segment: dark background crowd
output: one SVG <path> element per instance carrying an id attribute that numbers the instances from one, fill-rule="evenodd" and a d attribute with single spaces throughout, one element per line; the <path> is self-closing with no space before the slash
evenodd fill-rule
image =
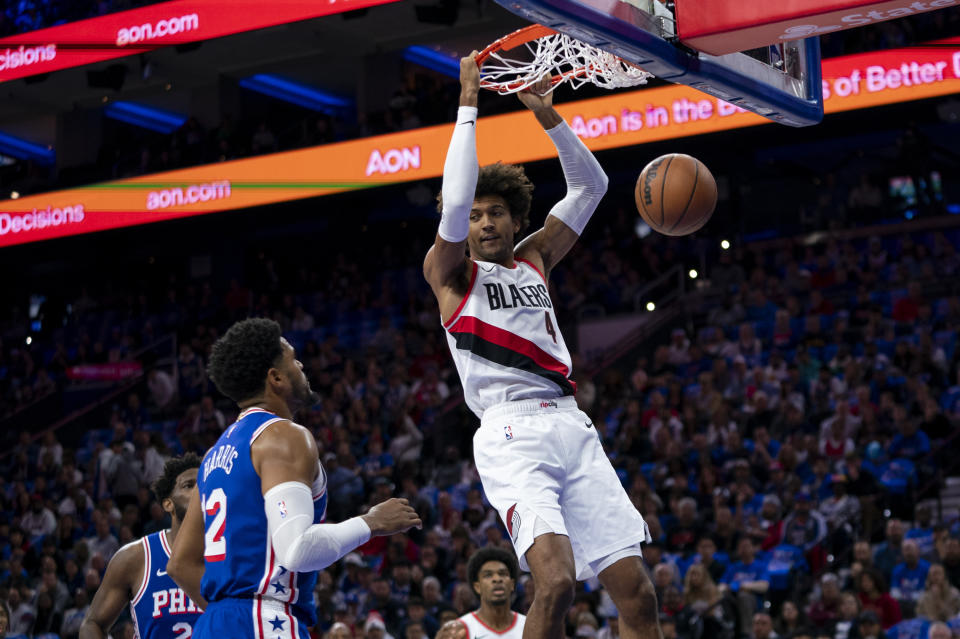
<path id="1" fill-rule="evenodd" d="M 781 134 L 768 127 L 642 149 L 645 159 L 680 146 L 715 168 L 727 191 L 710 225 L 695 237 L 667 238 L 638 227 L 631 193 L 641 163 L 634 148 L 599 155 L 611 178 L 611 189 L 577 247 L 551 275 L 551 294 L 571 350 L 596 318 L 637 314 L 648 335 L 594 358 L 574 356 L 579 404 L 591 416 L 624 486 L 656 538 L 644 551 L 668 638 L 948 638 L 960 631 L 960 488 L 955 454 L 960 413 L 960 290 L 960 225 L 949 213 L 960 183 L 952 128 L 928 103 L 870 116 L 839 116 L 810 132 L 813 141 L 870 130 L 841 162 L 797 144 L 775 147 Z M 281 324 L 322 401 L 297 418 L 315 434 L 329 478 L 330 521 L 342 520 L 394 495 L 409 498 L 425 522 L 422 531 L 375 540 L 319 574 L 317 638 L 342 621 L 351 637 L 432 638 L 441 623 L 478 605 L 466 576 L 466 560 L 480 546 L 510 546 L 498 516 L 485 501 L 469 450 L 476 420 L 467 410 L 420 264 L 436 228 L 433 181 L 4 250 L 7 281 L 0 316 L 0 605 L 11 637 L 74 637 L 111 556 L 124 544 L 170 524 L 149 488 L 169 456 L 207 450 L 237 413 L 204 374 L 210 346 L 234 320 L 250 316 L 272 317 Z M 115 132 L 127 148 L 104 152 L 106 178 L 372 134 L 444 120 L 452 107 L 450 82 L 411 78 L 390 115 L 338 122 L 324 115 L 278 123 L 253 117 L 146 141 Z M 958 14 L 943 12 L 823 39 L 826 56 L 927 40 Z M 617 614 L 598 582 L 581 583 L 565 629 L 568 637 L 618 638 Z M 527 167 L 536 185 L 534 217 L 540 220 L 564 191 L 555 161 Z M 21 15 L 53 25 L 65 8 L 28 0 L 3 6 L 9 34 Z M 799 168 L 789 190 L 764 176 L 767 163 L 786 156 Z M 526 611 L 534 585 L 521 577 L 514 608 Z M 84 15 L 127 7 L 118 3 L 76 3 Z M 753 155 L 732 161 L 726 155 L 733 138 Z M 896 177 L 912 179 L 913 196 L 889 188 Z M 117 639 L 133 636 L 126 614 L 111 633 Z"/>

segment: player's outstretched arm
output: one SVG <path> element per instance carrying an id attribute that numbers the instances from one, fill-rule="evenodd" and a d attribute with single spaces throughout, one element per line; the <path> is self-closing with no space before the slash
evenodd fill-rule
<path id="1" fill-rule="evenodd" d="M 461 59 L 460 75 L 461 91 L 457 120 L 444 165 L 442 192 L 442 216 L 435 242 L 428 252 L 424 262 L 424 275 L 438 297 L 460 276 L 466 272 L 465 246 L 469 228 L 469 218 L 474 198 L 479 169 L 476 148 L 477 103 L 480 79 L 475 50 L 471 55 Z"/>
<path id="2" fill-rule="evenodd" d="M 374 536 L 390 534 L 422 525 L 418 516 L 405 500 L 392 499 L 380 504 L 365 515 L 335 524 L 314 524 L 313 491 L 311 487 L 318 475 L 318 452 L 312 435 L 307 429 L 289 422 L 280 422 L 268 429 L 254 444 L 251 455 L 255 467 L 260 475 L 269 534 L 280 565 L 290 571 L 305 572 L 326 568 Z"/>
<path id="3" fill-rule="evenodd" d="M 204 526 L 202 508 L 198 489 L 194 488 L 188 508 L 174 542 L 167 565 L 167 572 L 170 576 L 192 601 L 202 608 L 206 608 L 207 603 L 201 593 L 201 583 L 205 568 L 204 557 Z"/>
<path id="4" fill-rule="evenodd" d="M 541 261 L 546 273 L 562 259 L 578 239 L 606 191 L 608 179 L 602 168 L 592 154 L 552 106 L 552 95 L 549 77 L 544 77 L 528 90 L 518 93 L 520 101 L 532 111 L 553 142 L 557 149 L 567 186 L 567 194 L 550 212 L 542 229 L 532 234 L 516 248 L 519 256 Z"/>
<path id="5" fill-rule="evenodd" d="M 134 584 L 143 578 L 144 562 L 143 544 L 139 543 L 131 543 L 117 552 L 109 562 L 103 579 L 92 601 L 79 629 L 79 639 L 105 639 L 124 608 L 130 602 L 134 589 Z"/>

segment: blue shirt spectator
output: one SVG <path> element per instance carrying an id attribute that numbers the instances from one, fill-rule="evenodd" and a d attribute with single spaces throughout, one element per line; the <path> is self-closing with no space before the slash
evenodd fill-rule
<path id="1" fill-rule="evenodd" d="M 922 431 L 918 430 L 916 423 L 908 419 L 900 423 L 901 432 L 895 435 L 888 450 L 889 458 L 905 457 L 911 459 L 916 459 L 929 453 L 931 449 L 929 437 Z M 903 409 L 898 407 L 897 412 Z"/>
<path id="2" fill-rule="evenodd" d="M 892 572 L 890 595 L 894 598 L 901 601 L 918 601 L 922 595 L 925 587 L 926 577 L 930 567 L 930 563 L 920 558 L 919 547 L 915 541 L 906 538 L 902 545 L 904 561 L 895 566 Z"/>

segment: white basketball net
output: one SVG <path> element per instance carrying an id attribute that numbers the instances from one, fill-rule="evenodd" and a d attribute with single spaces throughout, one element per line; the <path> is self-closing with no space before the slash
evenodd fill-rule
<path id="1" fill-rule="evenodd" d="M 523 45 L 532 57 L 528 62 L 505 57 L 514 54 L 517 49 L 509 52 L 493 51 L 481 67 L 481 86 L 505 94 L 515 93 L 526 89 L 534 84 L 547 73 L 562 79 L 551 86 L 550 91 L 567 81 L 574 90 L 588 83 L 607 89 L 630 87 L 646 83 L 652 75 L 612 54 L 563 34 L 556 33 L 539 38 Z"/>

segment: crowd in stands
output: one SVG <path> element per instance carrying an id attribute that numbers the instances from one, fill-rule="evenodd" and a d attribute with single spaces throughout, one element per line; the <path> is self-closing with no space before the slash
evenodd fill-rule
<path id="1" fill-rule="evenodd" d="M 579 380 L 578 402 L 591 415 L 632 501 L 646 518 L 656 541 L 644 550 L 668 632 L 680 637 L 773 636 L 925 638 L 936 621 L 956 624 L 960 608 L 960 540 L 956 515 L 941 519 L 926 506 L 915 510 L 917 496 L 935 495 L 941 469 L 950 469 L 960 411 L 960 353 L 955 349 L 960 307 L 953 285 L 960 266 L 958 231 L 887 236 L 807 247 L 790 241 L 758 249 L 735 247 L 710 264 L 709 277 L 718 297 L 627 366 L 614 366 Z M 438 427 L 460 393 L 432 303 L 428 304 L 415 258 L 425 247 L 397 242 L 375 263 L 353 263 L 342 252 L 307 270 L 296 255 L 261 254 L 243 277 L 224 287 L 172 280 L 152 293 L 85 289 L 72 303 L 68 329 L 4 357 L 5 397 L 29 387 L 40 395 L 70 362 L 121 362 L 141 344 L 172 330 L 179 333 L 176 367 L 151 369 L 144 387 L 118 400 L 107 423 L 66 449 L 52 432 L 35 441 L 26 433 L 1 463 L 0 594 L 10 615 L 10 636 L 51 633 L 72 637 L 110 557 L 119 546 L 165 525 L 164 515 L 147 488 L 168 455 L 206 449 L 236 414 L 206 379 L 203 366 L 211 343 L 232 320 L 252 314 L 273 317 L 283 325 L 323 402 L 300 418 L 316 435 L 330 479 L 330 518 L 338 521 L 394 494 L 408 497 L 425 520 L 424 531 L 374 541 L 323 573 L 316 593 L 321 619 L 317 635 L 339 620 L 366 638 L 409 636 L 407 625 L 432 635 L 438 623 L 477 604 L 463 572 L 471 551 L 487 544 L 510 546 L 494 511 L 485 502 L 467 449 Z M 683 258 L 684 240 L 640 239 L 629 232 L 632 219 L 614 212 L 590 231 L 552 278 L 553 294 L 566 327 L 584 303 L 624 308 L 629 286 Z M 616 615 L 598 583 L 586 583 L 569 615 L 568 637 L 616 637 Z M 521 579 L 517 609 L 529 604 L 530 586 Z M 114 637 L 130 632 L 122 622 Z"/>

